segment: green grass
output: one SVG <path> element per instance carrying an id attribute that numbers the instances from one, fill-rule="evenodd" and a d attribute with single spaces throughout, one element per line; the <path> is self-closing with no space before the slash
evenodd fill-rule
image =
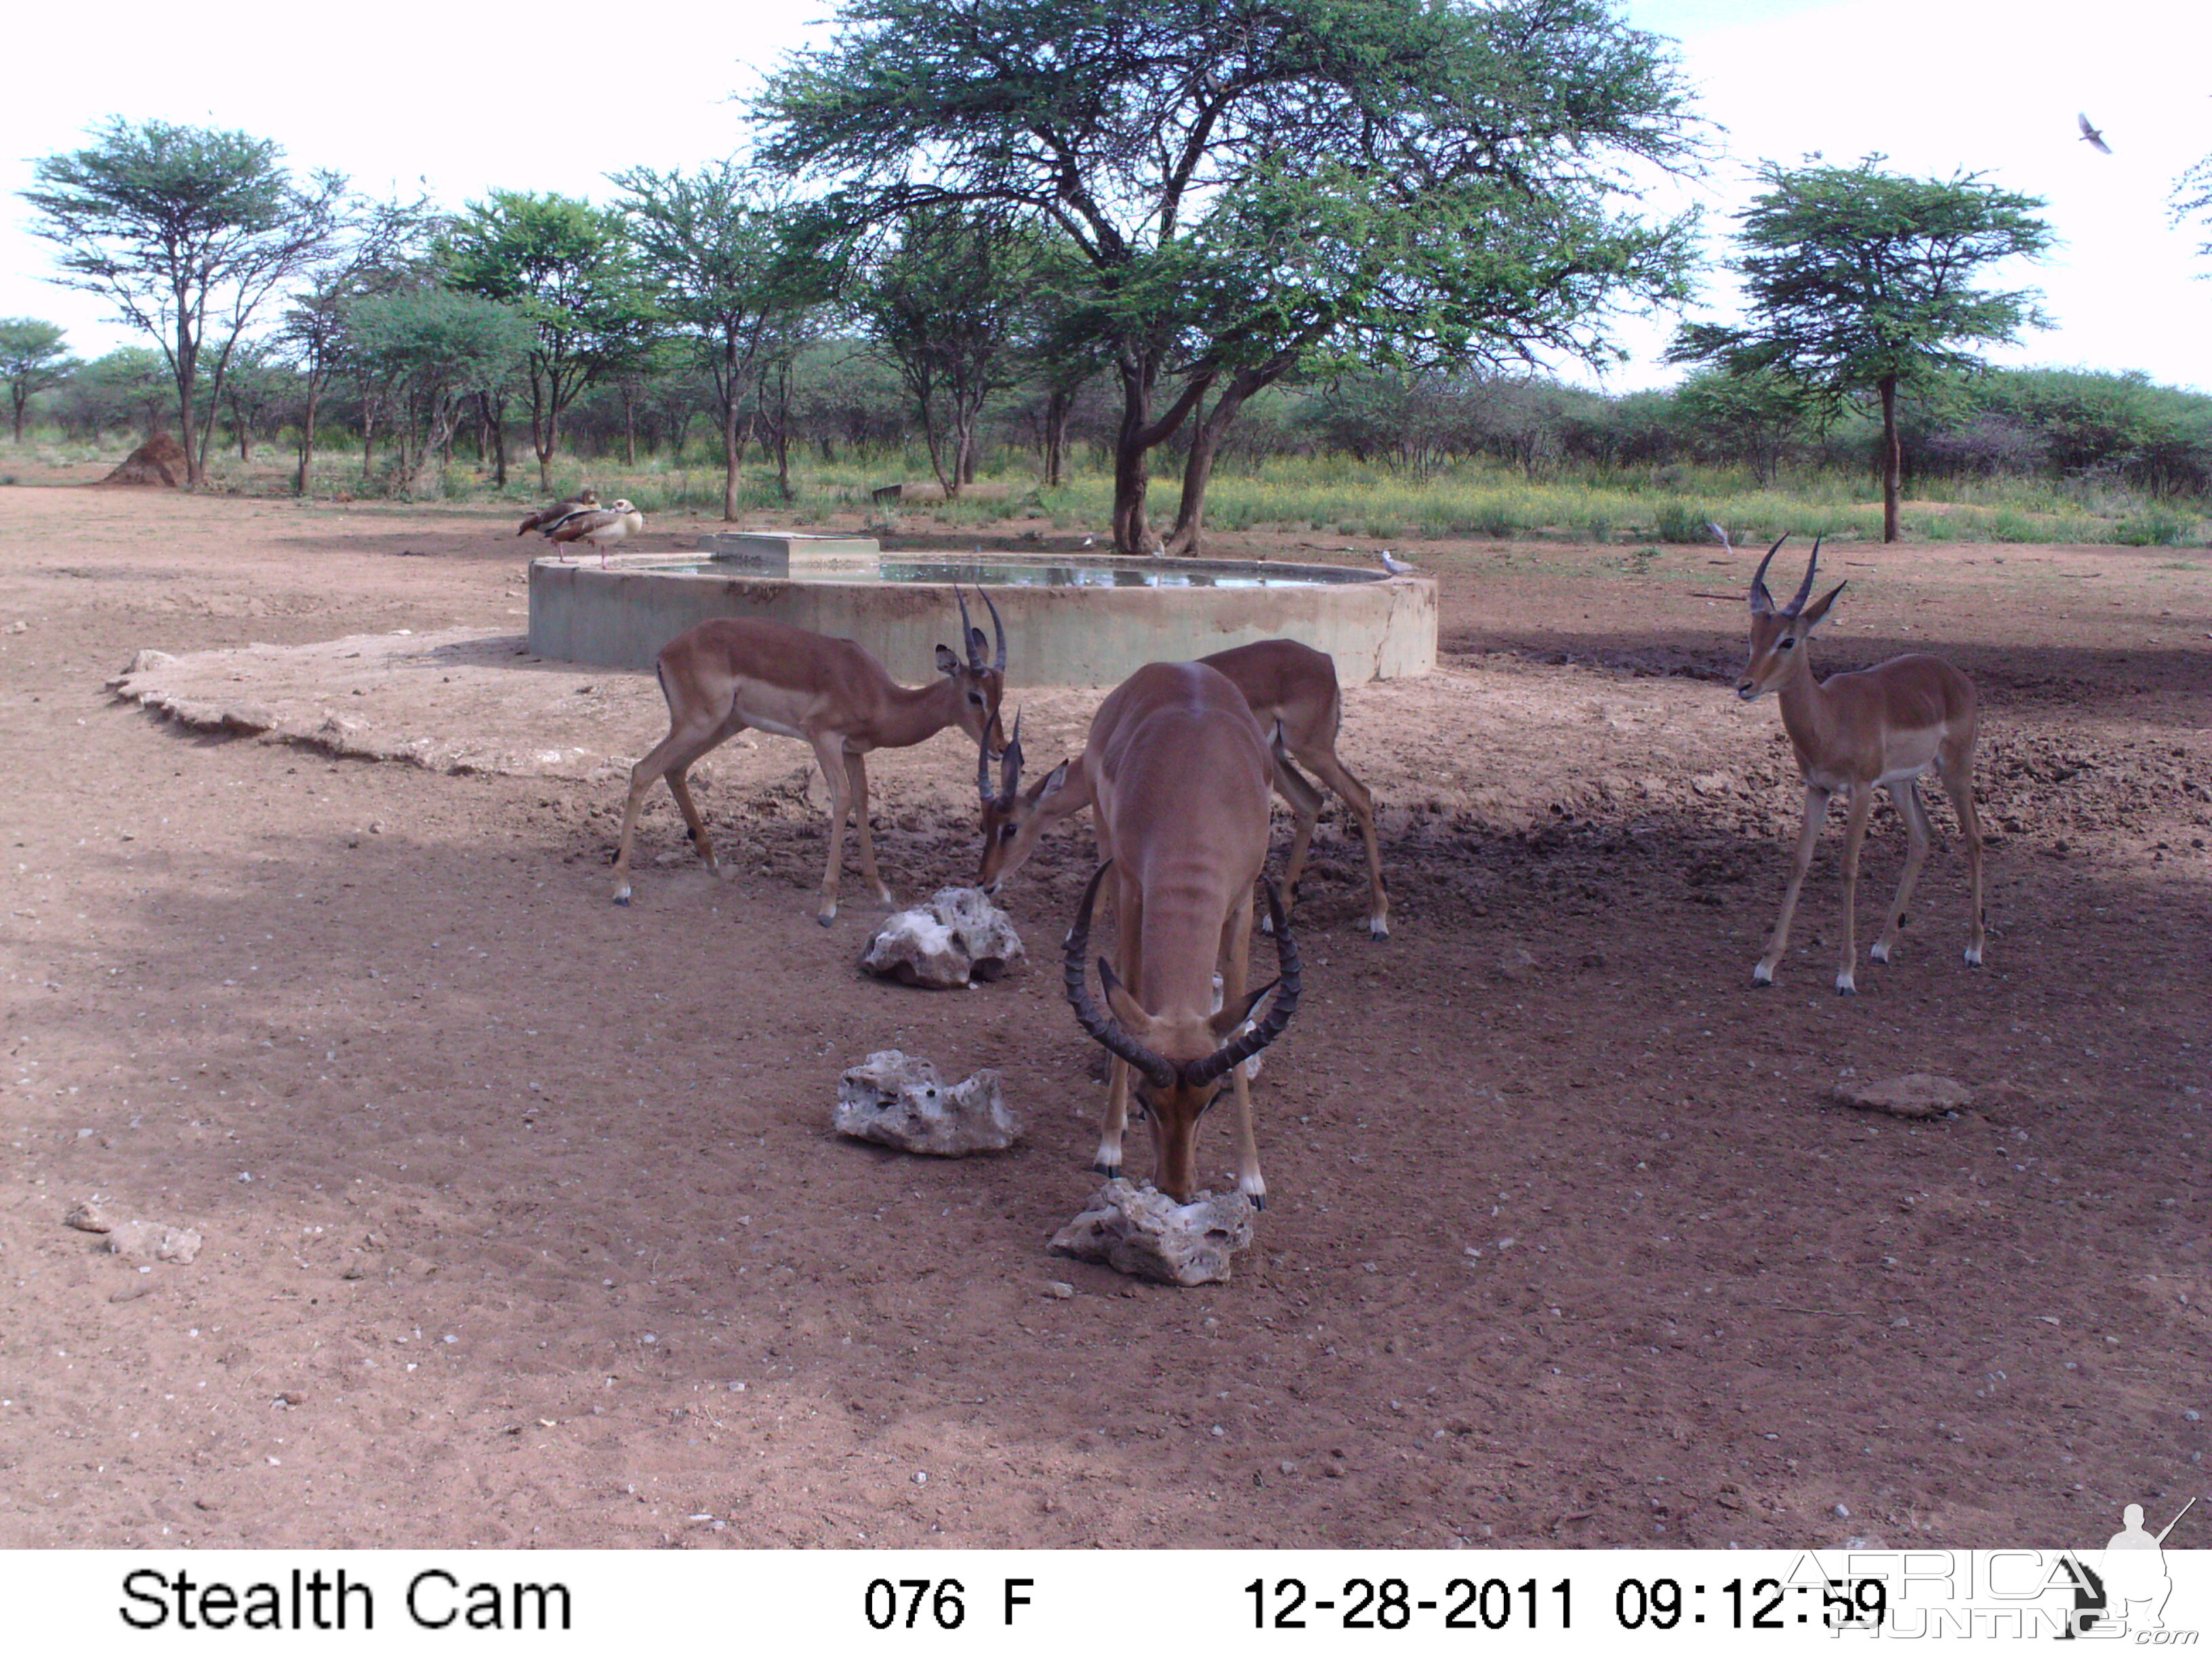
<path id="1" fill-rule="evenodd" d="M 1711 540 L 1708 520 L 1724 524 L 1740 545 L 1790 535 L 1877 542 L 1882 525 L 1875 484 L 1865 473 L 1802 472 L 1763 486 L 1741 468 L 1586 469 L 1534 480 L 1492 461 L 1462 464 L 1420 481 L 1337 455 L 1224 463 L 1208 486 L 1206 526 L 1219 532 L 1255 531 L 1384 544 L 1438 539 L 1700 545 Z M 793 456 L 792 500 L 785 500 L 767 465 L 745 469 L 739 511 L 799 523 L 855 514 L 872 521 L 984 532 L 1011 520 L 1046 519 L 1057 531 L 1103 535 L 1111 520 L 1111 473 L 1103 467 L 1078 472 L 1060 488 L 1044 489 L 1027 457 L 1012 457 L 981 477 L 992 495 L 887 510 L 870 498 L 875 486 L 931 476 L 921 454 L 850 455 L 834 462 Z M 2101 483 L 2068 490 L 2046 480 L 1996 478 L 1919 483 L 1914 490 L 1936 504 L 1905 508 L 1903 530 L 1910 541 L 2207 546 L 2205 503 L 2152 500 Z M 606 499 L 625 495 L 647 514 L 720 514 L 723 483 L 718 458 L 696 445 L 683 457 L 647 457 L 633 468 L 605 458 L 561 457 L 551 471 L 556 494 L 591 484 Z M 522 505 L 543 499 L 537 466 L 526 448 L 510 459 L 508 486 L 495 490 L 471 462 L 447 471 L 444 500 Z M 249 493 L 285 493 L 290 478 L 289 452 L 270 446 L 246 468 L 225 455 L 210 460 L 215 487 Z M 381 484 L 362 481 L 358 448 L 319 453 L 314 493 L 360 497 L 380 493 Z M 1180 495 L 1180 475 L 1165 469 L 1151 482 L 1147 511 L 1158 528 L 1172 523 Z M 111 446 L 25 445 L 46 465 L 109 458 Z"/>

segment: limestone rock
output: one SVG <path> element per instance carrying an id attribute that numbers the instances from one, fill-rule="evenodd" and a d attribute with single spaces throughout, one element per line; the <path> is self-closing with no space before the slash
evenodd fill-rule
<path id="1" fill-rule="evenodd" d="M 924 908 L 893 914 L 872 938 L 860 962 L 865 971 L 905 983 L 931 988 L 952 988 L 999 979 L 1025 953 L 1023 944 L 1006 915 L 978 888 L 945 888 L 933 894 Z"/>
<path id="2" fill-rule="evenodd" d="M 174 1262 L 182 1265 L 192 1262 L 204 1241 L 199 1231 L 137 1220 L 116 1224 L 107 1234 L 107 1248 L 112 1253 L 133 1259 Z"/>
<path id="3" fill-rule="evenodd" d="M 895 1049 L 872 1054 L 864 1063 L 842 1074 L 831 1125 L 838 1133 L 920 1154 L 949 1157 L 1006 1150 L 1019 1139 L 1019 1125 L 1004 1104 L 1000 1072 L 986 1067 L 957 1085 L 945 1085 L 933 1063 Z"/>
<path id="4" fill-rule="evenodd" d="M 1228 1280 L 1233 1253 L 1249 1246 L 1254 1236 L 1250 1199 L 1237 1191 L 1219 1196 L 1205 1192 L 1185 1206 L 1154 1188 L 1139 1188 L 1119 1176 L 1100 1188 L 1086 1209 L 1054 1236 L 1048 1248 L 1055 1254 L 1103 1263 L 1124 1273 L 1160 1283 L 1188 1286 Z"/>
<path id="5" fill-rule="evenodd" d="M 65 1225 L 83 1231 L 103 1234 L 110 1232 L 115 1224 L 97 1200 L 85 1200 L 72 1205 L 65 1212 L 63 1219 Z"/>
<path id="6" fill-rule="evenodd" d="M 1908 1118 L 1929 1118 L 1965 1107 L 1972 1097 L 1966 1086 L 1950 1079 L 1929 1073 L 1917 1073 L 1876 1081 L 1850 1080 L 1838 1083 L 1834 1089 L 1835 1098 L 1846 1104 Z"/>
<path id="7" fill-rule="evenodd" d="M 112 691 L 120 689 L 131 677 L 173 663 L 177 659 L 171 653 L 151 648 L 141 648 L 133 654 L 117 674 L 105 683 L 106 689 Z"/>

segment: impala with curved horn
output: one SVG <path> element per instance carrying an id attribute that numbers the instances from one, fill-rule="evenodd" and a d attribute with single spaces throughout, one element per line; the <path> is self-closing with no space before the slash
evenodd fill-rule
<path id="1" fill-rule="evenodd" d="M 659 654 L 656 670 L 671 717 L 671 732 L 633 768 L 615 862 L 617 903 L 627 904 L 632 896 L 629 870 L 635 822 L 654 780 L 665 776 L 696 851 L 710 870 L 718 868 L 710 838 L 685 781 L 690 766 L 746 726 L 805 741 L 812 747 L 830 792 L 832 826 L 817 919 L 826 927 L 836 916 L 847 816 L 856 816 L 862 875 L 883 902 L 893 901 L 877 869 L 869 823 L 864 756 L 874 748 L 910 747 L 956 724 L 988 750 L 994 738 L 1006 743 L 1000 719 L 1006 660 L 1006 632 L 989 596 L 981 595 L 996 631 L 995 656 L 985 662 L 986 637 L 973 623 L 958 589 L 965 660 L 941 643 L 935 650 L 940 681 L 915 689 L 897 684 L 872 655 L 856 644 L 763 618 L 716 618 L 698 624 L 672 641 Z"/>
<path id="2" fill-rule="evenodd" d="M 1771 546 L 1751 585 L 1749 656 L 1736 695 L 1747 702 L 1773 690 L 1804 781 L 1804 818 L 1779 916 L 1753 978 L 1755 985 L 1769 985 L 1786 949 L 1792 917 L 1832 797 L 1841 793 L 1846 804 L 1840 958 L 1835 986 L 1838 994 L 1855 994 L 1855 893 L 1861 848 L 1877 787 L 1887 789 L 1908 830 L 1909 847 L 1904 872 L 1884 929 L 1869 953 L 1877 963 L 1891 961 L 1932 836 L 1916 780 L 1938 773 L 1959 819 L 1966 850 L 1972 908 L 1966 963 L 1981 965 L 1985 941 L 1982 896 L 1982 843 L 1972 788 L 1972 758 L 1978 728 L 1978 696 L 1971 681 L 1954 666 L 1932 655 L 1914 653 L 1816 682 L 1805 647 L 1846 583 L 1841 583 L 1809 605 L 1820 544 L 1817 538 L 1802 583 L 1789 606 L 1778 610 L 1763 579 L 1786 534 Z"/>
<path id="3" fill-rule="evenodd" d="M 1245 1061 L 1279 1038 L 1295 1012 L 1301 988 L 1298 954 L 1274 886 L 1267 889 L 1281 971 L 1276 982 L 1246 992 L 1255 896 L 1267 849 L 1269 763 L 1266 738 L 1236 686 L 1202 663 L 1147 664 L 1108 696 L 1094 717 L 1083 763 L 1094 793 L 1100 860 L 1065 944 L 1066 992 L 1083 1029 L 1113 1054 L 1106 1117 L 1095 1165 L 1103 1175 L 1119 1175 L 1132 1081 L 1153 1128 L 1157 1186 L 1181 1202 L 1196 1188 L 1196 1133 L 1201 1118 L 1226 1087 L 1234 1101 L 1237 1187 L 1260 1206 L 1266 1194 L 1255 1140 Z M 1110 875 L 1116 928 L 1115 965 L 1098 960 L 1104 1006 L 1091 995 L 1085 978 L 1094 905 Z M 1264 1018 L 1237 1036 L 1272 989 L 1275 999 Z M 1218 965 L 1222 979 L 1221 1006 L 1214 1009 L 1213 979 Z"/>
<path id="4" fill-rule="evenodd" d="M 1322 801 L 1321 793 L 1294 763 L 1304 763 L 1345 800 L 1360 827 L 1370 873 L 1369 933 L 1378 939 L 1389 933 L 1389 902 L 1375 829 L 1373 796 L 1337 757 L 1335 746 L 1341 720 L 1341 696 L 1332 658 L 1297 641 L 1276 638 L 1233 648 L 1199 659 L 1236 685 L 1264 732 L 1270 732 L 1271 781 L 1294 812 L 1294 831 L 1283 883 L 1293 907 Z M 1062 763 L 1024 793 L 1018 789 L 1022 757 L 1018 742 L 1006 750 L 996 793 L 990 781 L 988 756 L 979 766 L 984 840 L 977 884 L 993 892 L 1027 860 L 1044 829 L 1092 803 L 1082 758 Z"/>

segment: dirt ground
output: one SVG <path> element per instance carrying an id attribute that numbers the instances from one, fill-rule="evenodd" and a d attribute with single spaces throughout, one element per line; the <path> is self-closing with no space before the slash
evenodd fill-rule
<path id="1" fill-rule="evenodd" d="M 809 916 L 823 846 L 799 745 L 765 737 L 718 755 L 705 799 L 732 877 L 718 884 L 687 858 L 665 794 L 647 815 L 635 907 L 608 902 L 621 768 L 664 729 L 650 680 L 519 656 L 525 556 L 508 511 L 212 499 L 46 486 L 0 489 L 0 738 L 7 763 L 0 1262 L 0 1546 L 1448 1546 L 2094 1543 L 2130 1501 L 2167 1514 L 2203 1486 L 2212 1380 L 2212 1248 L 2207 1239 L 2212 986 L 2212 557 L 2157 549 L 1832 545 L 1827 567 L 1853 584 L 1815 648 L 1824 670 L 1939 648 L 1982 689 L 1990 965 L 1962 967 L 1966 895 L 1955 843 L 1933 857 L 1901 959 L 1832 994 L 1838 832 L 1826 839 L 1778 986 L 1748 985 L 1782 884 L 1800 797 L 1774 704 L 1735 702 L 1750 560 L 1706 549 L 1415 544 L 1443 587 L 1443 668 L 1428 680 L 1350 689 L 1342 753 L 1382 801 L 1395 932 L 1365 938 L 1361 860 L 1333 805 L 1301 909 L 1307 1000 L 1255 1090 L 1270 1203 L 1231 1284 L 1173 1291 L 1047 1255 L 1043 1242 L 1083 1205 L 1102 1092 L 1052 958 L 1091 858 L 1087 826 L 1058 833 L 1006 896 L 1036 955 L 1004 982 L 938 994 L 865 981 L 853 963 L 878 914 L 858 893 L 827 934 Z M 827 1126 L 838 1072 L 886 1047 L 1002 1072 L 1028 1144 L 999 1158 L 926 1162 L 836 1139 Z M 972 757 L 952 734 L 872 765 L 885 872 L 909 899 L 972 869 Z M 196 1261 L 141 1267 L 62 1220 L 85 1199 L 204 1237 Z M 1917 1123 L 1838 1104 L 1838 1084 L 1920 1071 L 1965 1084 L 1969 1109 Z M 169 665 L 179 710 L 248 709 L 228 728 L 188 725 L 103 689 L 140 648 L 241 653 Z M 1094 694 L 1022 694 L 1033 759 L 1078 744 Z M 1870 840 L 1859 937 L 1873 937 L 1904 843 L 1886 808 Z M 1253 533 L 1219 547 L 1314 556 L 1341 544 Z M 644 545 L 680 547 L 705 526 L 659 520 Z"/>

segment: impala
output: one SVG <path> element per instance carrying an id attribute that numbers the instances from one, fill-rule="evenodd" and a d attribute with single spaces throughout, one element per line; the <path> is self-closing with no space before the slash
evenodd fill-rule
<path id="1" fill-rule="evenodd" d="M 1234 684 L 1203 664 L 1147 664 L 1107 696 L 1094 718 L 1082 763 L 1094 799 L 1100 866 L 1091 879 L 1065 944 L 1065 990 L 1083 1029 L 1113 1055 L 1107 1111 L 1095 1167 L 1108 1176 L 1119 1175 L 1133 1071 L 1141 1108 L 1152 1124 L 1157 1186 L 1179 1201 L 1188 1201 L 1195 1185 L 1197 1127 L 1225 1085 L 1234 1103 L 1237 1187 L 1258 1206 L 1265 1203 L 1244 1062 L 1279 1038 L 1295 1011 L 1301 987 L 1297 951 L 1274 887 L 1267 889 L 1281 975 L 1269 985 L 1246 992 L 1255 890 L 1268 848 L 1270 764 L 1265 735 Z M 1105 1007 L 1090 993 L 1085 974 L 1094 905 L 1110 874 L 1116 925 L 1115 963 L 1097 962 Z M 1277 993 L 1266 1017 L 1240 1032 L 1270 989 Z M 1213 1006 L 1216 967 L 1222 977 L 1221 1006 Z"/>
<path id="2" fill-rule="evenodd" d="M 1370 880 L 1369 932 L 1378 939 L 1389 934 L 1389 901 L 1381 866 L 1371 793 L 1344 766 L 1334 750 L 1341 718 L 1340 692 L 1333 661 L 1327 654 L 1290 639 L 1275 639 L 1233 648 L 1200 659 L 1236 685 L 1263 731 L 1270 732 L 1271 781 L 1292 808 L 1295 828 L 1283 884 L 1293 906 L 1321 803 L 1320 793 L 1292 762 L 1304 763 L 1345 800 L 1358 822 L 1367 855 Z M 1044 829 L 1092 803 L 1082 758 L 1064 763 L 1023 794 L 1018 787 L 1022 758 L 1018 732 L 1002 759 L 1000 781 L 994 793 L 987 755 L 979 759 L 978 784 L 983 804 L 983 849 L 978 884 L 994 890 L 1026 860 Z"/>
<path id="3" fill-rule="evenodd" d="M 671 732 L 633 768 L 615 864 L 617 903 L 630 902 L 629 864 L 634 830 L 646 793 L 664 775 L 688 827 L 692 844 L 710 871 L 719 868 L 707 830 L 687 787 L 688 768 L 715 747 L 745 727 L 805 740 L 812 748 L 830 793 L 831 834 L 817 919 L 826 927 L 836 916 L 847 816 L 856 815 L 861 872 L 879 899 L 892 902 L 877 868 L 869 823 L 864 756 L 872 749 L 911 746 L 955 724 L 987 749 L 994 735 L 1005 743 L 1000 720 L 1006 657 L 1006 631 L 988 594 L 982 596 L 996 631 L 995 659 L 986 665 L 984 635 L 971 623 L 958 591 L 965 660 L 940 643 L 935 652 L 941 680 L 916 689 L 896 684 L 874 657 L 856 644 L 763 618 L 718 618 L 702 623 L 672 641 L 659 654 L 656 672 L 670 712 Z"/>
<path id="4" fill-rule="evenodd" d="M 1808 606 L 1817 566 L 1818 538 L 1799 589 L 1788 607 L 1778 611 L 1763 578 L 1786 535 L 1771 545 L 1752 584 L 1749 654 L 1736 694 L 1747 702 L 1773 690 L 1804 781 L 1804 817 L 1781 908 L 1765 953 L 1753 970 L 1754 985 L 1770 985 L 1787 946 L 1791 919 L 1832 795 L 1845 796 L 1842 938 L 1836 990 L 1855 994 L 1855 889 L 1860 851 L 1877 786 L 1887 789 L 1908 830 L 1909 847 L 1902 878 L 1883 931 L 1869 952 L 1877 963 L 1891 961 L 1930 841 L 1929 823 L 1915 781 L 1938 773 L 1959 819 L 1966 848 L 1972 908 L 1966 963 L 1980 966 L 1985 941 L 1982 896 L 1982 844 L 1972 789 L 1972 758 L 1978 727 L 1978 696 L 1969 678 L 1937 657 L 1917 653 L 1897 657 L 1867 669 L 1814 680 L 1805 646 L 1846 584 L 1842 583 Z"/>

